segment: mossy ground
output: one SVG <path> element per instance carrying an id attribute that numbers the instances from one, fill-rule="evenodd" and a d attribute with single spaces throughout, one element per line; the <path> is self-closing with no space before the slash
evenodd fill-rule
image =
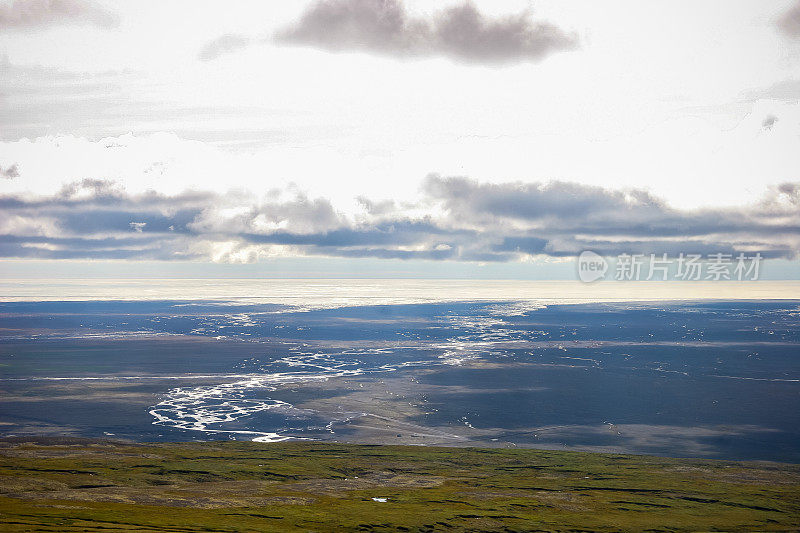
<path id="1" fill-rule="evenodd" d="M 341 444 L 218 442 L 169 444 L 133 444 L 109 442 L 0 442 L 0 531 L 85 531 L 90 530 L 195 531 L 800 531 L 800 466 L 771 463 L 747 463 L 537 450 L 345 445 Z M 387 498 L 385 504 L 371 498 Z"/>

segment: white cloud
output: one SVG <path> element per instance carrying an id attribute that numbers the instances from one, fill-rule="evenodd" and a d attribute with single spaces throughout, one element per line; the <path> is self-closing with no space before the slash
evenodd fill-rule
<path id="1" fill-rule="evenodd" d="M 26 30 L 58 25 L 86 23 L 95 25 L 102 28 L 114 28 L 120 23 L 117 15 L 94 2 L 90 0 L 8 0 L 0 5 L 0 31 L 7 30 Z"/>
<path id="2" fill-rule="evenodd" d="M 162 226 L 173 234 L 170 246 L 149 251 L 153 256 L 180 248 L 187 256 L 250 259 L 262 252 L 293 253 L 297 244 L 244 243 L 210 234 L 289 232 L 303 234 L 387 221 L 434 219 L 452 223 L 444 206 L 419 190 L 425 175 L 469 176 L 484 184 L 567 182 L 617 190 L 642 189 L 680 211 L 752 204 L 771 184 L 797 182 L 795 158 L 800 111 L 796 64 L 786 55 L 793 43 L 776 35 L 774 23 L 787 6 L 753 2 L 575 4 L 543 0 L 529 18 L 505 18 L 526 8 L 525 1 L 476 2 L 474 10 L 459 11 L 415 0 L 406 1 L 400 33 L 389 31 L 391 39 L 409 37 L 408 24 L 424 21 L 423 50 L 415 60 L 386 61 L 384 53 L 408 59 L 410 50 L 386 49 L 386 33 L 363 46 L 350 38 L 336 41 L 355 53 L 329 54 L 318 47 L 272 46 L 268 36 L 296 23 L 320 4 L 241 2 L 226 7 L 192 2 L 192 24 L 184 24 L 188 3 L 118 4 L 104 0 L 125 21 L 116 32 L 82 31 L 41 15 L 48 39 L 37 31 L 2 31 L 0 46 L 9 57 L 0 61 L 0 172 L 14 179 L 0 179 L 0 194 L 51 196 L 67 182 L 81 182 L 72 199 L 97 193 L 97 180 L 113 180 L 134 196 L 151 189 L 172 198 L 188 190 L 209 191 L 220 204 L 204 207 L 190 219 L 203 239 L 187 239 L 171 213 L 161 212 L 162 219 L 113 219 L 125 229 L 128 249 Z M 550 55 L 546 61 L 531 63 L 543 49 L 528 49 L 512 38 L 508 64 L 496 69 L 496 58 L 479 57 L 482 43 L 507 44 L 502 30 L 519 26 L 528 37 L 545 20 L 580 31 L 581 50 Z M 447 49 L 435 17 L 444 10 L 447 21 L 465 13 L 480 23 L 460 47 Z M 460 245 L 429 234 L 420 241 L 401 243 L 393 250 L 457 253 Z M 44 217 L 40 220 L 6 219 L 10 227 L 38 228 L 52 237 L 53 221 Z M 129 223 L 146 223 L 138 233 Z M 82 15 L 72 21 L 96 23 Z M 158 209 L 177 209 L 175 201 Z M 524 222 L 507 220 L 513 229 Z M 548 242 L 567 242 L 560 235 Z M 498 27 L 502 38 L 491 40 Z"/>
<path id="3" fill-rule="evenodd" d="M 201 50 L 198 57 L 201 61 L 208 61 L 213 60 L 223 55 L 232 53 L 240 49 L 247 47 L 251 42 L 250 37 L 234 34 L 225 34 L 207 43 Z"/>
<path id="4" fill-rule="evenodd" d="M 87 179 L 64 186 L 58 193 L 46 196 L 0 195 L 0 256 L 14 258 L 161 260 L 254 261 L 274 255 L 493 262 L 515 262 L 538 256 L 571 257 L 588 248 L 610 256 L 622 253 L 760 253 L 765 257 L 796 258 L 800 244 L 800 183 L 782 183 L 757 205 L 695 211 L 677 210 L 643 190 L 619 190 L 562 182 L 534 183 L 511 182 L 491 184 L 461 177 L 426 177 L 423 197 L 418 205 L 404 206 L 388 214 L 363 214 L 356 218 L 337 211 L 329 199 L 302 195 L 190 192 L 166 196 L 152 191 L 132 195 L 114 182 Z"/>
<path id="5" fill-rule="evenodd" d="M 19 177 L 19 166 L 15 163 L 5 167 L 0 167 L 0 178 L 13 179 Z"/>

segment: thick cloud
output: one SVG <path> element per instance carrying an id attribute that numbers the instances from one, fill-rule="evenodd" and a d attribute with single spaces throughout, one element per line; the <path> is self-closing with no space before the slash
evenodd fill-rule
<path id="1" fill-rule="evenodd" d="M 117 26 L 119 22 L 118 17 L 113 13 L 89 0 L 12 0 L 8 2 L 0 3 L 0 31 L 12 29 L 31 29 L 63 24 L 93 24 L 102 28 L 111 28 Z"/>
<path id="2" fill-rule="evenodd" d="M 784 34 L 792 38 L 800 38 L 800 1 L 797 1 L 786 13 L 782 15 L 778 21 L 778 27 Z"/>
<path id="3" fill-rule="evenodd" d="M 412 57 L 445 56 L 458 61 L 488 64 L 500 64 L 539 60 L 554 52 L 577 48 L 577 39 L 548 22 L 534 22 L 526 12 L 499 18 L 490 18 L 482 14 L 469 2 L 446 9 L 430 19 L 410 16 L 401 0 L 320 0 L 313 4 L 295 24 L 277 33 L 274 40 L 279 43 L 310 46 L 332 51 L 365 51 L 389 56 Z"/>
<path id="4" fill-rule="evenodd" d="M 644 243 L 653 247 L 661 238 L 665 241 L 679 239 L 696 243 L 706 242 L 729 246 L 742 245 L 747 241 L 781 236 L 796 244 L 800 231 L 800 208 L 795 194 L 796 184 L 783 184 L 767 199 L 755 207 L 732 209 L 708 209 L 681 211 L 673 209 L 648 193 L 640 190 L 621 191 L 564 182 L 484 184 L 461 177 L 443 178 L 432 174 L 427 178 L 425 187 L 430 197 L 441 202 L 447 211 L 449 219 L 464 224 L 478 224 L 482 227 L 513 228 L 529 229 L 551 237 L 547 250 L 557 255 L 573 249 L 567 245 L 563 250 L 552 247 L 557 240 L 587 243 L 590 239 L 619 239 L 619 249 L 636 244 L 637 251 L 645 248 L 635 243 Z M 660 247 L 672 247 L 665 242 Z"/>
<path id="5" fill-rule="evenodd" d="M 364 213 L 356 217 L 344 216 L 326 199 L 271 192 L 261 199 L 242 193 L 221 194 L 197 192 L 168 195 L 153 192 L 131 195 L 112 181 L 85 180 L 64 186 L 57 194 L 44 197 L 0 195 L 0 257 L 149 259 L 170 260 L 255 261 L 270 255 L 308 255 L 358 258 L 415 259 L 462 261 L 516 261 L 532 256 L 570 257 L 588 249 L 608 255 L 624 253 L 761 253 L 765 257 L 796 258 L 800 247 L 800 183 L 784 183 L 774 188 L 761 202 L 747 207 L 688 211 L 673 209 L 643 190 L 620 191 L 565 182 L 488 184 L 465 178 L 430 176 L 426 179 L 421 200 L 415 205 L 379 203 L 361 197 Z"/>
<path id="6" fill-rule="evenodd" d="M 201 61 L 210 61 L 222 55 L 232 53 L 238 50 L 246 47 L 251 43 L 251 39 L 245 36 L 234 34 L 227 34 L 221 36 L 206 44 L 201 50 L 198 57 Z"/>
<path id="7" fill-rule="evenodd" d="M 547 184 L 529 183 L 482 184 L 465 178 L 442 178 L 437 175 L 429 175 L 425 182 L 425 190 L 431 197 L 441 200 L 450 213 L 458 220 L 470 220 L 502 217 L 511 219 L 538 220 L 550 218 L 583 220 L 599 215 L 607 217 L 624 207 L 636 211 L 639 216 L 645 215 L 647 211 L 659 205 L 658 200 L 641 191 L 626 193 L 572 183 L 555 181 Z"/>
<path id="8" fill-rule="evenodd" d="M 777 191 L 781 194 L 786 195 L 796 205 L 800 205 L 800 184 L 796 183 L 784 183 L 777 186 Z"/>

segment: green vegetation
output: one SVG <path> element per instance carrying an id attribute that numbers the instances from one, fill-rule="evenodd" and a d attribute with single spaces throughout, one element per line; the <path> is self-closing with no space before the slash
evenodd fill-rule
<path id="1" fill-rule="evenodd" d="M 135 444 L 103 441 L 41 440 L 34 442 L 0 442 L 0 531 L 76 531 L 101 530 L 170 531 L 713 531 L 800 531 L 800 465 L 730 462 L 539 450 L 345 445 L 341 444 L 220 442 L 165 444 Z"/>

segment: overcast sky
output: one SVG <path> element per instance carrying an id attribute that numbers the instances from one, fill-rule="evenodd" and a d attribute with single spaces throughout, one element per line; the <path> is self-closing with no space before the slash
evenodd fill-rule
<path id="1" fill-rule="evenodd" d="M 76 272 L 89 259 L 94 271 L 131 273 L 131 265 L 164 271 L 219 274 L 223 264 L 255 275 L 272 271 L 340 275 L 367 272 L 472 275 L 479 269 L 502 276 L 563 277 L 570 259 L 587 248 L 603 254 L 759 252 L 781 264 L 781 275 L 800 279 L 800 1 L 473 1 L 328 0 L 324 2 L 0 0 L 0 265 L 4 274 Z"/>

